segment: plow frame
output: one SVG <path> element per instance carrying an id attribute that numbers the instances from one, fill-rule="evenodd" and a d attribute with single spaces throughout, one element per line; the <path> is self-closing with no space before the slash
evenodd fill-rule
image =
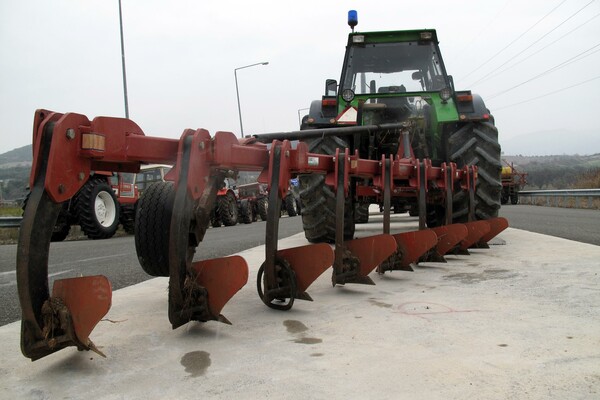
<path id="1" fill-rule="evenodd" d="M 226 176 L 242 171 L 260 171 L 259 182 L 268 183 L 270 203 L 265 236 L 265 261 L 259 270 L 257 288 L 262 301 L 271 308 L 286 310 L 291 308 L 295 299 L 312 300 L 306 291 L 312 282 L 333 265 L 332 285 L 352 283 L 374 284 L 368 274 L 394 254 L 400 259 L 398 269 L 405 269 L 421 255 L 409 254 L 405 247 L 424 239 L 428 244 L 418 252 L 428 251 L 435 235 L 428 231 L 417 238 L 401 238 L 390 235 L 390 203 L 393 196 L 415 198 L 419 205 L 419 228 L 426 229 L 426 204 L 436 196 L 444 198 L 450 217 L 454 190 L 467 190 L 472 197 L 476 180 L 476 167 L 457 168 L 452 162 L 435 168 L 430 161 L 384 155 L 381 160 L 366 160 L 339 149 L 334 156 L 309 153 L 307 145 L 301 141 L 294 150 L 289 140 L 273 140 L 270 148 L 252 138 L 238 140 L 232 132 L 216 132 L 213 137 L 204 129 L 185 129 L 179 139 L 148 137 L 133 121 L 123 118 L 97 117 L 91 121 L 84 115 L 72 113 L 63 114 L 37 109 L 34 121 L 34 161 L 30 178 L 32 193 L 24 217 L 18 249 L 17 266 L 18 289 L 23 313 L 21 344 L 23 354 L 35 360 L 67 346 L 75 346 L 81 350 L 97 350 L 87 336 L 109 309 L 111 288 L 106 278 L 74 278 L 70 281 L 58 280 L 51 296 L 48 287 L 48 260 L 50 237 L 61 203 L 74 197 L 90 176 L 90 171 L 138 172 L 143 163 L 175 164 L 169 176 L 174 182 L 173 211 L 169 226 L 168 266 L 169 286 L 169 319 L 174 329 L 192 320 L 230 322 L 219 312 L 227 302 L 248 280 L 248 266 L 241 257 L 230 257 L 195 263 L 192 258 L 207 229 L 219 182 Z M 336 234 L 334 248 L 325 243 L 278 250 L 279 211 L 290 179 L 299 173 L 326 174 L 326 183 L 334 188 L 336 199 Z M 358 179 L 371 179 L 374 192 L 384 193 L 384 222 L 382 235 L 344 241 L 344 199 L 355 191 L 351 186 Z M 71 305 L 80 301 L 90 302 L 94 317 L 83 325 L 77 322 L 90 310 Z M 50 319 L 44 306 L 62 304 Z M 91 284 L 100 288 L 89 293 L 81 290 Z M 52 319 L 59 320 L 59 325 L 47 322 Z"/>

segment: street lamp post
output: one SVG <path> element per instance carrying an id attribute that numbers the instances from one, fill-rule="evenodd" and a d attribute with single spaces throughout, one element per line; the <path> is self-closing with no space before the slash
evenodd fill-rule
<path id="1" fill-rule="evenodd" d="M 237 77 L 237 72 L 238 70 L 247 68 L 260 65 L 268 65 L 268 62 L 258 62 L 260 63 L 256 63 L 240 67 L 234 69 L 235 82 L 236 88 L 237 101 L 239 118 L 240 124 L 240 131 L 241 129 L 240 135 L 243 139 L 243 127 L 240 102 L 239 93 L 239 91 Z"/>
<path id="2" fill-rule="evenodd" d="M 122 15 L 121 4 L 121 0 L 118 1 L 119 11 L 119 16 L 120 34 L 121 50 L 122 68 L 123 88 L 124 94 L 125 116 L 127 118 L 129 118 L 129 110 L 128 103 L 127 86 L 126 75 L 125 58 L 124 47 L 123 30 Z"/>

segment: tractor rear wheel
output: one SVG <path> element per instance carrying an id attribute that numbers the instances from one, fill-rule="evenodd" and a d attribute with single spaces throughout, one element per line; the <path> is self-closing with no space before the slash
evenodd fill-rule
<path id="1" fill-rule="evenodd" d="M 233 226 L 237 224 L 238 220 L 238 209 L 237 202 L 234 195 L 230 191 L 226 195 L 222 196 L 218 196 L 217 201 L 217 210 L 218 216 L 221 222 L 226 226 Z"/>
<path id="2" fill-rule="evenodd" d="M 120 221 L 126 233 L 130 234 L 134 234 L 135 224 L 135 206 L 131 204 L 126 205 L 122 205 L 121 210 Z"/>
<path id="3" fill-rule="evenodd" d="M 325 184 L 325 174 L 303 174 L 298 176 L 299 180 L 299 194 L 301 202 L 303 227 L 306 239 L 311 243 L 326 242 L 335 243 L 336 221 L 335 215 L 336 203 L 336 196 L 333 188 Z M 337 148 L 344 149 L 348 147 L 347 143 L 339 137 L 329 136 L 307 141 L 309 152 L 321 154 L 334 155 Z M 351 197 L 346 197 L 344 208 L 344 240 L 353 239 L 355 229 L 354 208 Z"/>
<path id="4" fill-rule="evenodd" d="M 119 205 L 115 193 L 104 177 L 92 177 L 82 188 L 78 194 L 75 203 L 75 208 L 82 231 L 91 239 L 103 239 L 112 237 L 115 233 L 118 227 L 119 221 Z"/>
<path id="5" fill-rule="evenodd" d="M 263 197 L 257 200 L 257 202 L 258 215 L 259 215 L 262 221 L 266 221 L 267 220 L 268 208 L 268 199 L 267 197 Z"/>
<path id="6" fill-rule="evenodd" d="M 356 223 L 368 223 L 369 217 L 369 204 L 367 203 L 356 203 L 354 212 L 355 212 L 354 218 Z"/>
<path id="7" fill-rule="evenodd" d="M 501 149 L 498 139 L 498 131 L 492 120 L 488 122 L 470 122 L 463 125 L 455 132 L 449 136 L 447 146 L 447 154 L 450 162 L 455 162 L 460 169 L 466 165 L 478 165 L 478 170 L 475 195 L 475 218 L 479 220 L 489 219 L 498 216 L 498 211 L 500 207 L 502 187 L 501 182 Z M 468 193 L 461 191 L 453 196 L 453 222 L 466 222 L 468 218 L 469 204 Z"/>
<path id="8" fill-rule="evenodd" d="M 252 206 L 249 200 L 245 199 L 240 201 L 240 217 L 241 221 L 245 224 L 249 224 L 253 222 L 253 215 Z"/>
<path id="9" fill-rule="evenodd" d="M 173 182 L 154 182 L 147 187 L 137 206 L 135 222 L 135 246 L 139 262 L 145 272 L 152 276 L 169 276 L 169 254 L 170 226 L 175 192 Z"/>
<path id="10" fill-rule="evenodd" d="M 287 212 L 288 216 L 291 217 L 297 216 L 298 213 L 296 209 L 296 202 L 293 194 L 289 193 L 284 199 L 286 212 Z"/>

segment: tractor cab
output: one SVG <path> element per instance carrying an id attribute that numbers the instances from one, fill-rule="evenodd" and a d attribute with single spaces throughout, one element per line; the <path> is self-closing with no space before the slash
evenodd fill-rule
<path id="1" fill-rule="evenodd" d="M 440 111 L 440 116 L 433 112 L 434 119 L 457 120 L 457 112 L 453 97 L 454 90 L 451 77 L 446 74 L 438 46 L 436 30 L 412 30 L 408 31 L 361 32 L 353 33 L 349 35 L 339 86 L 336 80 L 327 80 L 326 93 L 321 102 L 322 115 L 325 123 L 335 125 L 364 125 L 399 122 L 425 118 L 425 113 L 431 114 L 430 106 Z"/>

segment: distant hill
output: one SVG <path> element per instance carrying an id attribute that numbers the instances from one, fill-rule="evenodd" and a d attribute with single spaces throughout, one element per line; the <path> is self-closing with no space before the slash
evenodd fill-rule
<path id="1" fill-rule="evenodd" d="M 9 168 L 13 167 L 20 166 L 30 167 L 32 163 L 32 145 L 28 145 L 15 149 L 0 155 L 0 168 Z"/>
<path id="2" fill-rule="evenodd" d="M 596 184 L 596 176 L 600 175 L 600 153 L 590 155 L 562 155 L 540 156 L 502 156 L 503 160 L 509 164 L 513 163 L 516 170 L 520 172 L 527 172 L 528 189 L 557 189 L 580 188 L 599 188 Z"/>
<path id="3" fill-rule="evenodd" d="M 540 156 L 551 155 L 588 155 L 596 153 L 600 153 L 600 131 L 575 131 L 553 130 L 551 131 L 543 131 L 519 135 L 515 137 L 504 139 L 501 131 L 499 139 L 504 154 L 511 155 L 536 155 Z"/>
<path id="4" fill-rule="evenodd" d="M 0 155 L 0 180 L 2 200 L 14 200 L 23 198 L 26 193 L 32 161 L 32 146 L 28 145 L 10 151 Z"/>

